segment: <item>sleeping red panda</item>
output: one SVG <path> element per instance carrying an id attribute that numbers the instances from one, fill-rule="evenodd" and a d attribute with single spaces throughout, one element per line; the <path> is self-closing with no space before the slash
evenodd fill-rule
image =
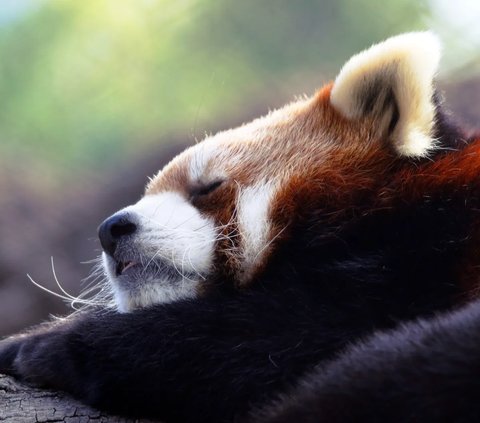
<path id="1" fill-rule="evenodd" d="M 398 322 L 444 310 L 470 297 L 476 286 L 478 219 L 479 141 L 468 137 L 445 119 L 433 83 L 440 55 L 439 41 L 431 33 L 412 33 L 394 37 L 351 58 L 333 81 L 309 99 L 297 101 L 241 127 L 211 136 L 178 156 L 151 180 L 142 199 L 105 220 L 99 228 L 105 270 L 118 310 L 94 310 L 0 342 L 0 370 L 30 382 L 67 391 L 92 405 L 116 413 L 175 422 L 211 422 L 236 421 L 289 387 L 306 374 L 337 356 L 347 345 L 373 331 L 394 327 Z"/>

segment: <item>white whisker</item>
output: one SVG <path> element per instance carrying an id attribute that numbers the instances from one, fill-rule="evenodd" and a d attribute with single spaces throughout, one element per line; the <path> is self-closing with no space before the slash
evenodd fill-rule
<path id="1" fill-rule="evenodd" d="M 79 295 L 75 296 L 68 292 L 59 281 L 56 270 L 53 257 L 51 257 L 51 265 L 53 277 L 56 284 L 60 291 L 60 293 L 54 291 L 36 281 L 28 274 L 26 275 L 32 284 L 44 291 L 67 302 L 74 311 L 74 313 L 81 311 L 86 307 L 93 307 L 110 308 L 114 306 L 113 301 L 113 297 L 110 286 L 105 280 L 105 276 L 100 265 L 101 262 L 99 258 L 89 262 L 97 262 L 91 273 L 84 281 L 91 279 Z"/>

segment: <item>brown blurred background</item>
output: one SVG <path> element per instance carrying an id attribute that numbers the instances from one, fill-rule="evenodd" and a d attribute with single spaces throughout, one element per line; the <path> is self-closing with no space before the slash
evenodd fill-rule
<path id="1" fill-rule="evenodd" d="M 95 258 L 100 251 L 95 229 L 104 217 L 140 198 L 146 180 L 177 152 L 206 133 L 233 126 L 292 99 L 295 94 L 310 93 L 332 77 L 350 55 L 386 37 L 404 31 L 432 28 L 444 39 L 445 49 L 440 79 L 448 107 L 470 128 L 480 123 L 480 2 L 473 0 L 395 0 L 390 2 L 346 0 L 196 0 L 1 0 L 0 13 L 0 337 L 46 318 L 50 314 L 63 314 L 69 310 L 62 300 L 34 286 L 26 275 L 59 294 L 50 264 L 53 257 L 58 278 L 65 290 L 76 296 L 93 265 L 81 263 Z"/>

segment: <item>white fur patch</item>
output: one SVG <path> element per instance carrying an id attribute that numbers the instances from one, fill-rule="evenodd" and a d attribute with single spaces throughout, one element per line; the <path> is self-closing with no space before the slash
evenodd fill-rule
<path id="1" fill-rule="evenodd" d="M 170 286 L 166 284 L 160 284 L 153 282 L 146 284 L 136 291 L 127 291 L 115 285 L 113 288 L 115 303 L 119 312 L 123 313 L 157 304 L 168 303 L 183 299 L 191 298 L 195 298 L 197 294 L 195 287 L 190 281 L 183 281 L 180 285 Z"/>
<path id="2" fill-rule="evenodd" d="M 269 211 L 272 200 L 276 190 L 273 183 L 266 182 L 244 188 L 239 191 L 237 202 L 238 225 L 241 236 L 242 244 L 242 261 L 243 271 L 241 279 L 248 280 L 255 267 L 255 264 L 262 258 L 262 254 L 268 245 L 271 230 Z"/>
<path id="3" fill-rule="evenodd" d="M 196 181 L 200 180 L 205 173 L 205 170 L 209 162 L 214 155 L 215 151 L 218 147 L 211 139 L 207 139 L 200 144 L 197 144 L 192 150 L 193 154 L 190 161 L 190 166 L 189 170 L 190 176 L 191 181 Z"/>
<path id="4" fill-rule="evenodd" d="M 171 271 L 165 272 L 159 271 L 157 275 L 147 271 L 144 277 L 138 279 L 131 290 L 117 285 L 115 276 L 110 273 L 108 277 L 112 280 L 116 299 L 119 310 L 128 311 L 135 308 L 148 306 L 154 304 L 173 301 L 183 298 L 190 298 L 196 296 L 196 288 L 209 272 L 212 265 L 217 234 L 212 219 L 204 217 L 186 200 L 180 194 L 173 192 L 165 192 L 146 196 L 137 203 L 122 210 L 130 214 L 137 225 L 137 230 L 131 242 L 132 255 L 141 257 L 142 266 L 146 267 L 156 261 L 163 262 Z"/>
<path id="5" fill-rule="evenodd" d="M 362 95 L 369 87 L 375 84 L 382 84 L 385 89 L 391 89 L 395 98 L 399 113 L 399 118 L 392 135 L 394 144 L 399 153 L 406 156 L 425 156 L 434 145 L 432 137 L 432 131 L 434 123 L 435 111 L 432 101 L 433 91 L 433 79 L 437 70 L 441 52 L 441 45 L 438 39 L 434 34 L 427 32 L 413 32 L 390 38 L 354 56 L 344 65 L 336 79 L 331 92 L 331 104 L 347 118 L 359 118 L 364 111 L 362 105 Z"/>
<path id="6" fill-rule="evenodd" d="M 201 215 L 198 210 L 179 194 L 174 192 L 164 192 L 159 194 L 146 196 L 133 206 L 127 207 L 124 211 L 132 213 L 139 218 L 140 233 L 137 237 L 143 251 L 148 254 L 157 254 L 188 271 L 203 273 L 209 270 L 216 237 L 213 221 Z"/>

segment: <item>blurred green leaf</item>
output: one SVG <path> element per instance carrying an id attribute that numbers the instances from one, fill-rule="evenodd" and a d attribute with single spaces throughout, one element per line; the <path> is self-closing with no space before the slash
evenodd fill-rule
<path id="1" fill-rule="evenodd" d="M 181 130 L 188 137 L 202 137 L 203 129 L 210 122 L 221 121 L 246 106 L 265 103 L 260 98 L 282 98 L 288 94 L 288 81 L 296 74 L 319 82 L 325 74 L 331 75 L 351 53 L 391 34 L 421 28 L 430 11 L 424 1 L 408 0 L 390 2 L 342 0 L 265 0 L 202 0 L 59 0 L 23 1 L 17 14 L 5 9 L 10 21 L 0 18 L 0 94 L 2 101 L 0 112 L 0 153 L 8 157 L 31 156 L 61 170 L 72 170 L 113 163 L 128 152 L 144 149 L 164 136 Z"/>

